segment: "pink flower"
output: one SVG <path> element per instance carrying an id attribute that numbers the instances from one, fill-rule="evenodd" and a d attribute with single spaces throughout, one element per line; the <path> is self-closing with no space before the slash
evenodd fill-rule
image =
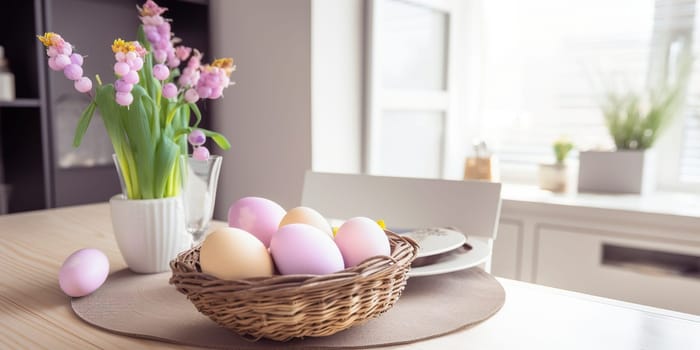
<path id="1" fill-rule="evenodd" d="M 170 73 L 168 67 L 162 64 L 157 64 L 153 66 L 153 74 L 155 78 L 162 81 L 163 80 L 167 79 Z"/>
<path id="2" fill-rule="evenodd" d="M 179 60 L 184 61 L 188 59 L 192 51 L 192 48 L 182 45 L 175 47 L 175 55 Z"/>
<path id="3" fill-rule="evenodd" d="M 133 95 L 129 92 L 116 92 L 115 99 L 118 104 L 122 106 L 129 106 L 133 101 Z"/>
<path id="4" fill-rule="evenodd" d="M 58 71 L 62 70 L 67 79 L 74 81 L 74 86 L 77 91 L 84 93 L 89 92 L 92 87 L 92 83 L 89 78 L 83 77 L 83 71 L 82 67 L 83 61 L 83 56 L 73 52 L 73 47 L 58 34 L 49 32 L 37 37 L 47 49 L 46 52 L 49 57 L 48 62 L 49 67 L 53 70 Z"/>
<path id="5" fill-rule="evenodd" d="M 223 58 L 216 60 L 209 65 L 204 66 L 199 69 L 201 74 L 196 84 L 196 91 L 200 98 L 216 99 L 222 96 L 223 89 L 230 85 L 230 75 L 235 69 L 232 58 Z"/>
<path id="6" fill-rule="evenodd" d="M 74 82 L 74 88 L 78 91 L 82 93 L 86 93 L 92 90 L 92 83 L 90 79 L 86 77 L 82 77 Z"/>
<path id="7" fill-rule="evenodd" d="M 133 41 L 132 44 L 134 45 L 135 51 L 141 58 L 144 58 L 146 56 L 147 52 L 147 50 L 143 47 L 141 45 L 138 41 Z"/>
<path id="8" fill-rule="evenodd" d="M 141 21 L 144 25 L 153 26 L 157 26 L 165 22 L 164 18 L 160 16 L 154 16 L 152 17 L 139 17 Z"/>
<path id="9" fill-rule="evenodd" d="M 195 90 L 196 89 L 190 89 L 185 92 L 185 100 L 189 103 L 194 103 L 198 101 L 199 100 L 199 96 Z"/>
<path id="10" fill-rule="evenodd" d="M 137 41 L 128 42 L 121 39 L 117 39 L 113 42 L 112 49 L 115 54 L 115 58 L 117 61 L 114 66 L 115 74 L 120 77 L 115 83 L 115 98 L 118 104 L 124 106 L 129 106 L 133 101 L 133 96 L 131 93 L 134 84 L 139 83 L 139 77 L 138 72 L 143 66 L 143 58 L 147 52 Z"/>
<path id="11" fill-rule="evenodd" d="M 209 159 L 210 155 L 210 153 L 208 149 L 204 146 L 198 146 L 200 147 L 195 147 L 193 151 L 193 155 L 192 155 L 195 160 L 201 161 L 205 161 Z"/>
<path id="12" fill-rule="evenodd" d="M 55 62 L 55 65 L 60 71 L 68 65 L 72 63 L 70 58 L 68 56 L 61 54 L 59 54 L 54 57 L 53 58 Z"/>
<path id="13" fill-rule="evenodd" d="M 141 16 L 146 16 L 150 17 L 154 16 L 158 16 L 162 14 L 168 10 L 167 8 L 161 7 L 157 5 L 154 1 L 150 0 L 149 0 L 144 3 L 143 7 L 137 7 L 139 11 Z"/>
<path id="14" fill-rule="evenodd" d="M 175 84 L 172 83 L 168 83 L 163 86 L 162 91 L 162 96 L 166 98 L 172 98 L 176 96 L 177 96 L 178 90 Z"/>
<path id="15" fill-rule="evenodd" d="M 181 75 L 179 79 L 178 78 L 178 83 L 181 88 L 186 88 L 194 86 L 197 84 L 200 78 L 200 74 L 199 70 L 201 66 L 201 61 L 202 55 L 199 51 L 195 49 L 186 66 L 183 70 Z"/>
<path id="16" fill-rule="evenodd" d="M 67 79 L 74 81 L 81 79 L 83 72 L 82 68 L 79 65 L 71 63 L 71 64 L 66 65 L 63 71 Z"/>

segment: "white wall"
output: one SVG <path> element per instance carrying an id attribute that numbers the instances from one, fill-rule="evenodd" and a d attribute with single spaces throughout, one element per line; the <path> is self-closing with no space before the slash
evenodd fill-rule
<path id="1" fill-rule="evenodd" d="M 225 153 L 217 198 L 215 217 L 223 220 L 231 203 L 241 197 L 251 195 L 270 198 L 288 209 L 300 203 L 304 172 L 309 169 L 317 171 L 351 173 L 361 171 L 362 158 L 363 70 L 363 0 L 255 0 L 210 0 L 210 31 L 212 35 L 212 57 L 233 56 L 238 69 L 232 77 L 236 85 L 227 89 L 225 99 L 213 102 L 213 128 L 229 137 L 233 148 Z"/>
<path id="2" fill-rule="evenodd" d="M 363 72 L 363 0 L 312 0 L 312 56 L 311 84 L 312 90 L 312 166 L 314 171 L 348 173 L 361 172 L 363 98 L 362 94 Z"/>
<path id="3" fill-rule="evenodd" d="M 304 172 L 311 166 L 311 0 L 278 1 L 270 0 L 210 0 L 210 25 L 212 52 L 214 57 L 233 56 L 238 69 L 231 77 L 237 84 L 227 89 L 225 99 L 213 102 L 213 128 L 227 136 L 232 144 L 232 149 L 224 153 L 224 159 L 217 197 L 215 217 L 223 220 L 231 203 L 241 197 L 251 195 L 266 197 L 285 207 L 293 207 L 300 203 Z"/>

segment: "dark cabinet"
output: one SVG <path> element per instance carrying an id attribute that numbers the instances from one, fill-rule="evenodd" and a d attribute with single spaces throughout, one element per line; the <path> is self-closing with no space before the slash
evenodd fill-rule
<path id="1" fill-rule="evenodd" d="M 110 46 L 114 39 L 135 40 L 138 21 L 136 5 L 145 1 L 116 0 L 35 0 L 30 1 L 7 2 L 0 5 L 0 43 L 5 49 L 16 83 L 17 100 L 0 102 L 0 196 L 1 202 L 9 187 L 9 212 L 14 212 L 105 201 L 120 191 L 117 175 L 111 158 L 112 147 L 97 113 L 94 118 L 81 147 L 73 148 L 71 144 L 75 127 L 83 108 L 89 103 L 89 98 L 75 91 L 71 82 L 64 78 L 63 73 L 48 70 L 44 48 L 34 36 L 49 31 L 59 33 L 75 47 L 75 51 L 86 56 L 83 69 L 96 85 L 94 77 L 98 73 L 105 84 L 115 80 L 112 70 L 114 61 Z M 170 8 L 165 16 L 173 19 L 173 31 L 186 45 L 198 48 L 206 54 L 208 50 L 208 1 L 172 1 L 160 0 L 158 4 Z M 206 114 L 206 106 L 200 106 Z M 3 207 L 0 202 L 0 214 Z"/>

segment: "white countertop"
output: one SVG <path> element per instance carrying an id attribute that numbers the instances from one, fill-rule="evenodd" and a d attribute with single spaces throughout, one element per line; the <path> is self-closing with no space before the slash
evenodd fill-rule
<path id="1" fill-rule="evenodd" d="M 530 203 L 571 207 L 605 209 L 653 214 L 681 216 L 700 219 L 700 193 L 662 192 L 660 191 L 644 195 L 620 194 L 577 193 L 572 191 L 565 193 L 555 193 L 540 189 L 535 186 L 511 184 L 503 184 L 502 191 L 502 197 L 505 203 L 513 204 L 522 203 Z"/>

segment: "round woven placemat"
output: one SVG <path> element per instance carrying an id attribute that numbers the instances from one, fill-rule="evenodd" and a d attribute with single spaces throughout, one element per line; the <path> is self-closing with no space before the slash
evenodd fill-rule
<path id="1" fill-rule="evenodd" d="M 505 301 L 505 291 L 497 280 L 478 267 L 449 274 L 409 279 L 403 294 L 395 306 L 383 315 L 361 326 L 354 327 L 327 337 L 299 339 L 283 343 L 265 340 L 252 343 L 227 330 L 217 326 L 213 321 L 198 313 L 192 304 L 172 286 L 167 283 L 171 273 L 151 275 L 139 275 L 124 269 L 112 274 L 101 288 L 89 296 L 72 299 L 72 307 L 75 313 L 86 322 L 114 333 L 187 345 L 226 349 L 268 349 L 277 348 L 282 344 L 288 349 L 311 348 L 361 348 L 405 344 L 436 337 L 466 328 L 487 319 L 498 311 Z"/>

